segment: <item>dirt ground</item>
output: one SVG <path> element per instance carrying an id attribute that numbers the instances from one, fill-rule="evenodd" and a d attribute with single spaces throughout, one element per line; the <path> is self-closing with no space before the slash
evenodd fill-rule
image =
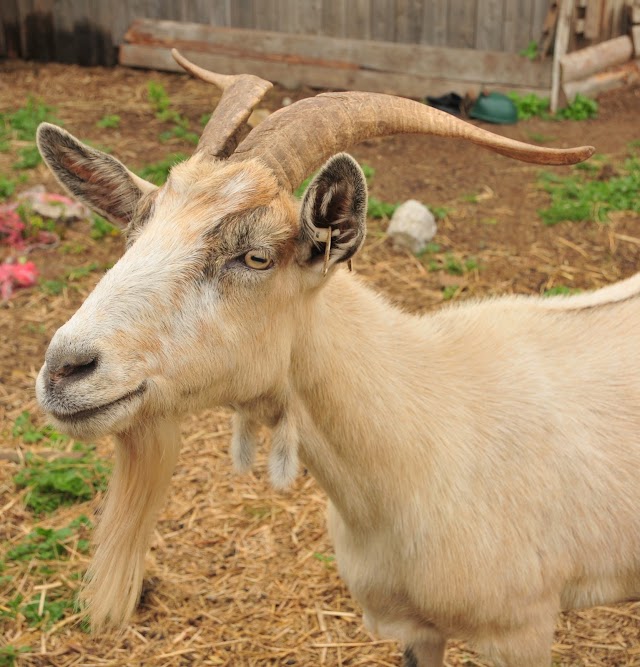
<path id="1" fill-rule="evenodd" d="M 18 584 L 0 583 L 0 645 L 26 648 L 15 664 L 70 666 L 109 665 L 399 665 L 401 655 L 396 643 L 372 638 L 362 627 L 361 612 L 338 577 L 324 523 L 325 496 L 312 479 L 302 474 L 291 492 L 275 493 L 268 485 L 264 454 L 251 475 L 234 475 L 229 459 L 229 413 L 211 409 L 184 421 L 184 444 L 167 506 L 160 517 L 148 562 L 148 580 L 141 604 L 126 632 L 92 637 L 82 630 L 76 614 L 46 630 L 33 629 L 22 619 L 5 619 L 1 613 L 14 585 L 26 596 L 41 594 L 43 584 L 61 584 L 77 590 L 76 575 L 86 567 L 89 557 L 77 552 L 49 578 L 37 572 L 34 563 L 22 568 Z M 630 213 L 614 213 L 607 224 L 572 222 L 545 228 L 537 214 L 550 198 L 536 183 L 540 168 L 511 161 L 462 142 L 426 137 L 407 136 L 368 141 L 350 150 L 359 161 L 375 168 L 370 195 L 391 203 L 413 198 L 447 210 L 435 240 L 441 248 L 430 258 L 393 251 L 385 234 L 387 220 L 370 221 L 368 240 L 354 267 L 395 304 L 416 313 L 440 307 L 447 287 L 454 300 L 508 293 L 539 294 L 555 286 L 583 289 L 599 287 L 634 273 L 640 264 L 640 216 Z M 55 107 L 57 116 L 74 135 L 109 149 L 133 169 L 190 147 L 177 140 L 162 145 L 157 138 L 166 125 L 155 118 L 147 100 L 148 80 L 163 83 L 176 109 L 187 116 L 195 129 L 199 117 L 213 108 L 214 90 L 185 76 L 152 72 L 7 62 L 0 65 L 0 113 L 16 109 L 32 95 Z M 0 449 L 38 450 L 11 435 L 14 420 L 27 409 L 41 421 L 34 397 L 34 381 L 49 339 L 83 301 L 101 275 L 93 272 L 52 296 L 38 287 L 23 290 L 0 308 Z M 560 615 L 553 652 L 555 666 L 640 666 L 640 602 Z M 556 146 L 591 144 L 614 161 L 622 161 L 640 135 L 640 87 L 603 95 L 598 119 L 580 122 L 529 121 L 493 130 L 518 139 Z M 22 464 L 0 460 L 0 557 L 36 525 L 60 527 L 82 513 L 92 515 L 100 499 L 38 518 L 23 507 L 24 491 L 17 492 L 12 479 Z M 116 261 L 122 250 L 121 238 L 90 239 L 86 223 L 73 224 L 63 240 L 78 251 L 35 250 L 29 256 L 50 280 L 91 261 L 103 266 Z M 486 664 L 464 645 L 451 643 L 446 659 L 449 667 Z M 478 265 L 461 275 L 430 269 L 429 262 L 447 255 Z M 296 100 L 315 91 L 274 89 L 264 105 L 275 110 L 287 96 Z M 29 173 L 27 185 L 43 182 L 52 191 L 61 191 L 42 165 Z M 95 123 L 109 113 L 122 116 L 119 129 L 98 129 Z M 0 152 L 0 174 L 11 174 L 12 155 Z M 102 457 L 111 458 L 111 444 L 107 441 L 97 443 Z M 10 253 L 0 245 L 0 261 Z M 8 562 L 5 574 L 18 574 Z"/>

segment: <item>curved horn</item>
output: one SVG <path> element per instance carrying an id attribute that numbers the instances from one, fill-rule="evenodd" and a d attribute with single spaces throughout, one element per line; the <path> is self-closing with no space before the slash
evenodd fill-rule
<path id="1" fill-rule="evenodd" d="M 589 146 L 567 149 L 556 149 L 534 146 L 491 133 L 443 112 L 408 99 L 381 94 L 349 92 L 345 93 L 328 93 L 305 99 L 274 113 L 251 132 L 237 148 L 231 159 L 235 160 L 259 157 L 275 174 L 282 187 L 292 191 L 318 166 L 330 156 L 368 138 L 404 133 L 416 133 L 463 138 L 498 153 L 527 162 L 557 165 L 572 164 L 587 159 L 596 150 Z"/>
<path id="2" fill-rule="evenodd" d="M 238 144 L 241 132 L 254 107 L 258 104 L 268 90 L 272 87 L 272 83 L 252 75 L 224 75 L 211 72 L 191 63 L 175 49 L 171 49 L 172 56 L 178 64 L 195 77 L 214 84 L 223 91 L 222 97 L 203 131 L 195 152 L 203 151 L 216 158 L 225 158 L 232 154 Z"/>

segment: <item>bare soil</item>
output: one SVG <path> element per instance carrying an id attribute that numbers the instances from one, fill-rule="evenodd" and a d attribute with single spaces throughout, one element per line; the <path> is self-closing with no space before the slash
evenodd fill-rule
<path id="1" fill-rule="evenodd" d="M 280 495 L 269 488 L 263 455 L 253 474 L 240 477 L 232 472 L 229 457 L 229 414 L 223 410 L 210 410 L 185 420 L 183 449 L 167 506 L 160 517 L 148 563 L 148 583 L 139 609 L 127 631 L 92 637 L 81 630 L 76 616 L 45 631 L 31 629 L 25 621 L 2 618 L 11 586 L 0 583 L 0 644 L 26 648 L 17 665 L 399 665 L 401 652 L 395 643 L 371 638 L 362 627 L 361 612 L 338 576 L 324 525 L 325 496 L 313 480 L 303 473 L 291 491 Z M 569 222 L 546 228 L 536 214 L 550 199 L 537 183 L 540 168 L 514 162 L 460 142 L 427 137 L 401 136 L 366 142 L 350 150 L 359 161 L 375 168 L 370 195 L 392 203 L 414 198 L 448 211 L 434 240 L 442 247 L 436 257 L 451 254 L 463 262 L 473 257 L 478 267 L 460 276 L 429 270 L 429 258 L 393 251 L 385 234 L 387 221 L 370 221 L 368 240 L 355 269 L 396 304 L 415 313 L 440 307 L 446 287 L 457 286 L 453 299 L 512 293 L 538 294 L 556 285 L 589 290 L 633 274 L 640 263 L 640 216 L 615 212 L 607 224 Z M 153 116 L 145 90 L 150 79 L 163 83 L 176 109 L 188 116 L 195 129 L 201 115 L 211 110 L 218 95 L 210 88 L 185 76 L 133 70 L 13 63 L 0 64 L 0 112 L 18 108 L 32 95 L 57 108 L 56 115 L 74 135 L 109 149 L 133 169 L 190 147 L 176 140 L 162 145 L 157 137 L 167 126 Z M 34 398 L 34 381 L 49 339 L 78 307 L 101 276 L 96 272 L 68 284 L 60 295 L 50 296 L 39 287 L 23 290 L 0 308 L 0 449 L 37 450 L 12 436 L 13 421 L 26 409 L 41 420 Z M 640 666 L 640 602 L 561 614 L 552 655 L 556 666 Z M 548 146 L 591 145 L 619 162 L 629 153 L 631 142 L 640 138 L 640 87 L 602 96 L 599 118 L 583 122 L 530 121 L 491 130 L 525 141 L 545 141 Z M 53 517 L 35 517 L 23 507 L 24 491 L 17 492 L 12 479 L 21 464 L 0 459 L 0 556 L 36 525 L 61 527 L 81 513 L 92 515 L 99 501 L 59 511 Z M 122 239 L 90 240 L 85 222 L 69 226 L 59 247 L 30 253 L 46 279 L 60 278 L 72 267 L 114 263 L 122 251 Z M 35 562 L 16 573 L 20 591 L 26 596 L 47 595 L 38 586 L 51 582 L 77 589 L 76 575 L 87 566 L 87 556 L 77 553 L 51 578 L 38 572 Z M 486 664 L 466 646 L 452 642 L 446 660 L 451 667 Z M 286 96 L 297 100 L 316 91 L 274 88 L 264 106 L 276 110 Z M 28 184 L 45 183 L 52 191 L 61 191 L 43 165 L 29 173 Z M 95 122 L 107 114 L 121 115 L 118 129 L 98 129 Z M 0 153 L 0 174 L 12 175 L 13 155 Z M 97 443 L 104 458 L 113 456 L 109 441 Z M 11 253 L 0 245 L 0 260 Z"/>

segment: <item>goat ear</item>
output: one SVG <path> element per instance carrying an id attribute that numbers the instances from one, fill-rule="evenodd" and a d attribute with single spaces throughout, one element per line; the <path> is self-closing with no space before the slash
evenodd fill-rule
<path id="1" fill-rule="evenodd" d="M 118 225 L 125 226 L 129 223 L 141 196 L 156 189 L 156 186 L 135 175 L 116 159 L 104 153 L 83 144 L 65 130 L 48 123 L 41 123 L 37 130 L 37 144 L 42 157 L 57 179 L 71 194 L 101 215 Z"/>
<path id="2" fill-rule="evenodd" d="M 302 201 L 300 239 L 302 246 L 301 260 L 319 269 L 349 260 L 358 250 L 364 241 L 366 230 L 367 192 L 366 179 L 358 163 L 348 154 L 340 153 L 329 159 L 314 178 L 305 193 Z M 326 258 L 326 246 L 330 234 L 331 238 L 329 254 Z"/>

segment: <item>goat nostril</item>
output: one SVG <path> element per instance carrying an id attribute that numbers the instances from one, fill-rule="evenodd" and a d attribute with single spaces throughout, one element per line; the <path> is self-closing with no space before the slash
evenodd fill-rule
<path id="1" fill-rule="evenodd" d="M 76 380 L 83 378 L 93 373 L 97 367 L 98 361 L 98 356 L 85 356 L 71 361 L 67 360 L 66 363 L 55 364 L 54 367 L 49 369 L 49 376 L 50 382 L 55 384 L 66 378 Z"/>

